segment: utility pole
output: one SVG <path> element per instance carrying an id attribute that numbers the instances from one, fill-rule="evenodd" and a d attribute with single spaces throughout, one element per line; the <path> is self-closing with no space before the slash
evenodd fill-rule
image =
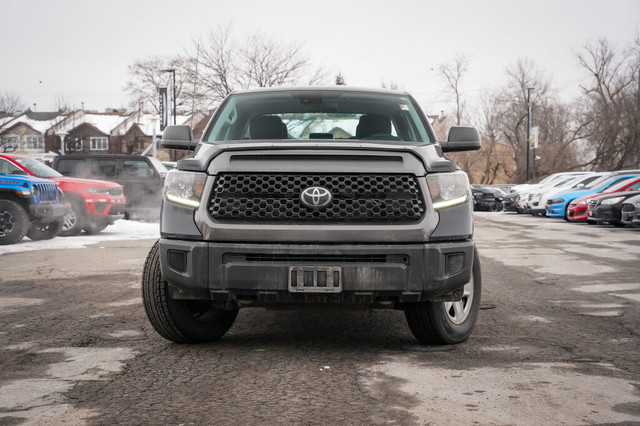
<path id="1" fill-rule="evenodd" d="M 176 125 L 176 84 L 175 73 L 175 69 L 164 69 L 166 70 L 162 70 L 162 72 L 168 72 L 172 73 L 172 89 L 173 109 L 173 124 Z"/>
<path id="2" fill-rule="evenodd" d="M 531 91 L 534 88 L 527 88 L 527 130 L 526 145 L 527 143 L 526 150 L 526 176 L 525 183 L 529 183 L 529 174 L 530 174 L 529 170 L 530 148 L 531 123 L 531 105 L 530 101 Z"/>

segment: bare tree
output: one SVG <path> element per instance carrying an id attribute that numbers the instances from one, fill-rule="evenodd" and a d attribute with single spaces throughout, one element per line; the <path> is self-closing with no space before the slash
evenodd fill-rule
<path id="1" fill-rule="evenodd" d="M 469 59 L 463 55 L 456 55 L 452 62 L 448 63 L 443 63 L 438 66 L 438 71 L 446 83 L 447 88 L 453 93 L 456 107 L 455 114 L 456 120 L 455 125 L 459 126 L 461 123 L 463 104 L 461 89 L 461 81 L 468 70 Z"/>
<path id="2" fill-rule="evenodd" d="M 26 108 L 25 104 L 19 96 L 9 92 L 0 92 L 0 113 L 13 114 L 22 111 Z"/>
<path id="3" fill-rule="evenodd" d="M 640 166 L 640 87 L 640 39 L 636 37 L 635 43 L 629 48 L 621 52 L 606 39 L 601 39 L 586 45 L 577 56 L 579 64 L 586 70 L 590 77 L 590 84 L 583 88 L 581 119 L 584 126 L 588 129 L 587 148 L 590 158 L 586 163 L 598 170 L 614 170 L 623 168 Z"/>
<path id="4" fill-rule="evenodd" d="M 255 87 L 265 87 L 304 84 L 319 84 L 326 81 L 326 73 L 323 68 L 314 66 L 304 53 L 302 44 L 289 44 L 255 33 L 240 41 L 234 37 L 231 26 L 210 30 L 206 36 L 194 40 L 196 55 L 191 54 L 186 72 L 190 92 L 194 102 L 209 108 L 213 107 L 234 90 Z"/>
<path id="5" fill-rule="evenodd" d="M 129 79 L 125 87 L 125 91 L 129 94 L 130 102 L 130 106 L 134 109 L 139 109 L 142 103 L 142 110 L 148 110 L 159 112 L 159 87 L 167 87 L 172 94 L 172 74 L 162 70 L 176 69 L 176 103 L 182 106 L 191 105 L 183 92 L 183 87 L 185 75 L 184 69 L 187 59 L 179 56 L 168 58 L 157 56 L 152 56 L 138 61 L 128 67 Z"/>

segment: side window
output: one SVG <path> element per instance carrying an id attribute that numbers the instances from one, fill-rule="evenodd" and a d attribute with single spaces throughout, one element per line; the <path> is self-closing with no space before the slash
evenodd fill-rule
<path id="1" fill-rule="evenodd" d="M 85 164 L 85 160 L 75 159 L 71 159 L 66 158 L 62 159 L 59 159 L 56 165 L 57 171 L 66 176 L 81 176 L 82 174 L 83 165 Z"/>
<path id="2" fill-rule="evenodd" d="M 94 176 L 101 177 L 108 177 L 106 178 L 116 177 L 117 172 L 116 167 L 116 159 L 98 159 L 92 161 L 92 171 Z"/>
<path id="3" fill-rule="evenodd" d="M 126 175 L 128 177 L 145 179 L 153 176 L 153 171 L 150 166 L 146 161 L 142 160 L 123 160 L 123 175 Z"/>
<path id="4" fill-rule="evenodd" d="M 20 168 L 8 161 L 4 159 L 0 159 L 0 174 L 11 174 L 16 171 L 21 170 Z"/>

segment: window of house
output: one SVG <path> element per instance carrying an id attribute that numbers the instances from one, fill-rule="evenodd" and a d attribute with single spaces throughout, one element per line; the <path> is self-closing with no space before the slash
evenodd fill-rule
<path id="1" fill-rule="evenodd" d="M 26 136 L 26 149 L 29 150 L 39 150 L 44 149 L 44 137 L 42 136 L 37 136 L 33 135 L 31 136 Z"/>
<path id="2" fill-rule="evenodd" d="M 19 148 L 19 137 L 15 135 L 6 135 L 8 136 L 3 136 L 0 140 L 0 151 L 3 152 L 11 152 Z"/>
<path id="3" fill-rule="evenodd" d="M 92 151 L 99 150 L 108 150 L 108 138 L 106 137 L 91 137 L 90 140 L 90 146 Z"/>

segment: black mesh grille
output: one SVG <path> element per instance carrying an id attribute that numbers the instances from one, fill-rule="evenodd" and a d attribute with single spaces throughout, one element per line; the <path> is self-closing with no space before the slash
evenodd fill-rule
<path id="1" fill-rule="evenodd" d="M 425 214 L 424 204 L 416 178 L 411 175 L 364 175 L 360 174 L 344 175 L 251 174 L 222 174 L 217 177 L 209 205 L 209 212 L 214 219 L 223 221 L 296 222 L 302 223 L 311 222 L 416 222 Z M 324 187 L 331 192 L 333 199 L 325 208 L 310 208 L 301 203 L 300 195 L 304 189 L 315 186 Z"/>

